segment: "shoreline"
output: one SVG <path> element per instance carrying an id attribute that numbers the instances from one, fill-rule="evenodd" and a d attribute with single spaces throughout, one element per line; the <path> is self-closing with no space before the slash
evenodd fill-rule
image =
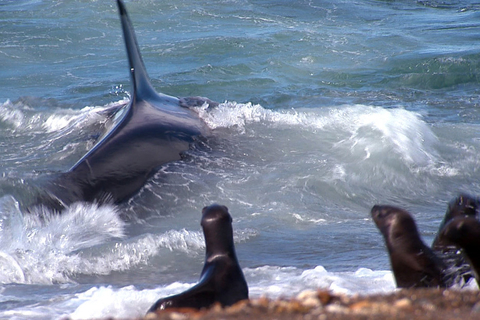
<path id="1" fill-rule="evenodd" d="M 170 309 L 146 315 L 142 320 L 161 320 L 174 319 L 178 320 L 189 319 L 232 319 L 239 320 L 264 319 L 291 320 L 302 319 L 431 319 L 480 319 L 480 290 L 467 290 L 420 288 L 418 289 L 401 289 L 389 294 L 358 295 L 350 296 L 338 294 L 333 294 L 325 290 L 301 292 L 297 297 L 290 299 L 273 299 L 261 298 L 241 301 L 232 306 L 225 308 L 216 305 L 209 309 L 198 310 L 188 309 Z"/>

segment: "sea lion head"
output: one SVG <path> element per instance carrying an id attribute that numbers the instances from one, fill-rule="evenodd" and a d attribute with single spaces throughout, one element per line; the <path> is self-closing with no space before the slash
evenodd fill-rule
<path id="1" fill-rule="evenodd" d="M 447 210 L 443 219 L 440 225 L 436 236 L 432 244 L 432 248 L 435 250 L 445 252 L 450 250 L 454 245 L 449 241 L 446 236 L 440 237 L 440 234 L 449 222 L 456 218 L 463 217 L 476 217 L 479 204 L 479 202 L 477 198 L 465 194 L 461 194 L 456 198 L 451 201 L 448 205 Z M 453 230 L 449 231 L 453 233 Z"/>
<path id="2" fill-rule="evenodd" d="M 442 243 L 446 243 L 450 245 L 454 245 L 461 248 L 465 248 L 474 243 L 479 243 L 480 231 L 480 222 L 476 218 L 472 217 L 458 217 L 453 219 L 444 227 L 440 233 L 439 238 Z"/>
<path id="3" fill-rule="evenodd" d="M 398 287 L 408 288 L 413 287 L 445 287 L 445 267 L 442 261 L 438 259 L 431 249 L 424 244 L 419 234 L 414 220 L 410 213 L 402 209 L 391 206 L 381 206 L 377 205 L 372 208 L 371 213 L 372 217 L 383 236 L 388 250 L 392 269 Z"/>
<path id="4" fill-rule="evenodd" d="M 409 213 L 402 209 L 393 206 L 383 205 L 375 205 L 371 210 L 371 214 L 374 221 L 380 231 L 385 238 L 387 245 L 391 245 L 395 239 L 401 238 L 408 234 L 418 236 L 418 231 L 415 222 Z"/>
<path id="5" fill-rule="evenodd" d="M 232 219 L 226 206 L 215 204 L 203 208 L 202 213 L 201 225 L 203 229 L 205 238 L 207 257 L 222 254 L 234 254 L 233 238 Z"/>
<path id="6" fill-rule="evenodd" d="M 456 198 L 451 201 L 448 205 L 447 212 L 445 216 L 444 222 L 447 222 L 452 219 L 459 216 L 477 216 L 477 209 L 479 204 L 478 200 L 474 197 L 465 194 L 461 194 Z"/>

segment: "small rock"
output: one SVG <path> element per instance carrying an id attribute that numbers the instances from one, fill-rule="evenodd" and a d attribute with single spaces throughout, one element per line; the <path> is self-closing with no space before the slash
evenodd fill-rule
<path id="1" fill-rule="evenodd" d="M 234 314 L 239 313 L 244 310 L 250 305 L 250 302 L 247 298 L 246 300 L 242 300 L 224 309 L 227 314 Z"/>
<path id="2" fill-rule="evenodd" d="M 394 303 L 394 307 L 398 308 L 403 309 L 411 308 L 412 306 L 412 302 L 407 298 L 402 298 Z"/>
<path id="3" fill-rule="evenodd" d="M 321 307 L 322 305 L 317 292 L 312 290 L 306 290 L 299 293 L 296 297 L 296 299 L 304 306 L 308 308 L 314 308 Z"/>
<path id="4" fill-rule="evenodd" d="M 421 305 L 424 310 L 432 311 L 436 309 L 436 306 L 433 304 L 429 302 L 426 301 L 421 304 L 423 305 Z"/>
<path id="5" fill-rule="evenodd" d="M 144 318 L 142 319 L 147 320 L 153 320 L 157 319 L 157 317 L 156 313 L 152 312 L 148 312 L 150 313 L 146 314 Z"/>
<path id="6" fill-rule="evenodd" d="M 349 308 L 354 311 L 357 311 L 361 309 L 372 309 L 374 308 L 374 304 L 368 301 L 361 301 L 356 303 L 355 303 L 350 306 Z"/>
<path id="7" fill-rule="evenodd" d="M 317 298 L 317 292 L 312 290 L 307 290 L 300 292 L 296 297 L 296 299 L 301 301 L 307 299 L 307 298 L 311 298 L 313 297 Z"/>
<path id="8" fill-rule="evenodd" d="M 188 318 L 189 317 L 185 314 L 177 312 L 173 312 L 169 314 L 170 319 L 173 320 L 183 320 Z"/>
<path id="9" fill-rule="evenodd" d="M 213 312 L 217 313 L 222 311 L 222 307 L 220 303 L 218 302 L 216 302 L 210 309 L 211 312 Z"/>
<path id="10" fill-rule="evenodd" d="M 300 302 L 305 306 L 311 308 L 318 308 L 322 307 L 322 305 L 320 301 L 317 297 L 309 297 Z"/>
<path id="11" fill-rule="evenodd" d="M 268 308 L 269 304 L 269 300 L 265 297 L 260 297 L 262 298 L 256 299 L 251 301 L 252 306 L 256 307 L 267 308 Z"/>
<path id="12" fill-rule="evenodd" d="M 330 303 L 333 298 L 330 292 L 328 291 L 318 291 L 317 294 L 318 299 L 319 299 L 322 304 L 322 305 L 326 305 L 326 304 Z"/>
<path id="13" fill-rule="evenodd" d="M 333 304 L 326 306 L 325 310 L 328 312 L 335 313 L 348 313 L 348 308 L 346 308 L 346 307 L 334 304 Z"/>

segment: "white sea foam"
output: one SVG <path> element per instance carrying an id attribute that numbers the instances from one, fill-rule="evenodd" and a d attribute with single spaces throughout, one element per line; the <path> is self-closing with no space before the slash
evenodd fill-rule
<path id="1" fill-rule="evenodd" d="M 8 100 L 1 105 L 0 106 L 0 120 L 14 127 L 14 128 L 18 128 L 22 126 L 24 124 L 25 120 L 25 116 L 23 112 L 9 100 Z"/>
<path id="2" fill-rule="evenodd" d="M 29 132 L 34 132 L 41 131 L 47 133 L 53 133 L 58 132 L 65 135 L 68 131 L 77 130 L 89 125 L 105 122 L 105 118 L 102 114 L 111 109 L 115 109 L 127 103 L 128 99 L 123 99 L 103 106 L 87 106 L 81 109 L 58 108 L 52 109 L 47 112 L 42 111 L 40 112 L 30 107 L 27 103 L 20 101 L 14 103 L 8 100 L 0 105 L 0 121 L 5 123 L 19 130 L 25 130 Z"/>
<path id="3" fill-rule="evenodd" d="M 80 127 L 85 125 L 88 122 L 93 123 L 101 121 L 101 117 L 98 116 L 98 110 L 104 108 L 86 107 L 80 110 L 76 110 L 66 109 L 58 110 L 54 114 L 48 115 L 46 119 L 41 123 L 42 128 L 48 133 L 53 132 L 61 131 L 73 125 Z"/>
<path id="4" fill-rule="evenodd" d="M 87 291 L 79 294 L 69 302 L 76 309 L 72 312 L 64 315 L 71 319 L 90 319 L 111 317 L 121 319 L 137 318 L 143 316 L 151 305 L 162 296 L 162 290 L 138 290 L 134 286 L 130 286 L 117 289 L 110 287 L 94 287 Z M 190 285 L 183 285 L 180 290 L 188 288 Z"/>
<path id="5" fill-rule="evenodd" d="M 302 270 L 294 267 L 279 267 L 265 266 L 252 269 L 247 267 L 244 271 L 246 276 L 249 280 L 249 288 L 250 292 L 253 297 L 266 296 L 270 298 L 287 297 L 291 297 L 306 289 L 322 289 L 329 290 L 335 293 L 350 294 L 360 293 L 365 294 L 392 292 L 395 288 L 394 280 L 391 271 L 375 271 L 365 268 L 361 268 L 354 272 L 329 272 L 322 266 L 318 266 L 313 269 Z"/>
<path id="6" fill-rule="evenodd" d="M 300 292 L 306 289 L 320 289 L 329 290 L 334 293 L 352 294 L 357 293 L 386 293 L 395 291 L 393 279 L 390 271 L 377 271 L 361 268 L 355 272 L 329 272 L 321 266 L 311 269 L 303 270 L 292 267 L 279 267 L 264 266 L 264 267 L 243 269 L 248 283 L 251 298 L 258 298 L 264 296 L 271 298 L 283 297 L 288 298 L 294 297 Z M 109 317 L 118 318 L 134 318 L 143 316 L 151 305 L 160 298 L 183 292 L 196 283 L 187 283 L 175 282 L 170 284 L 153 289 L 139 289 L 134 286 L 129 286 L 117 288 L 110 286 L 92 287 L 86 291 L 57 298 L 58 302 L 49 306 L 48 314 L 56 313 L 60 318 L 66 317 L 78 319 L 105 318 Z M 20 308 L 11 312 L 18 316 L 27 314 L 30 310 Z M 37 309 L 32 311 L 40 318 L 43 310 Z"/>
<path id="7" fill-rule="evenodd" d="M 0 283 L 18 283 L 41 284 L 72 282 L 72 274 L 108 274 L 114 271 L 124 271 L 142 263 L 147 263 L 150 258 L 157 254 L 161 247 L 173 251 L 190 253 L 197 252 L 205 247 L 202 231 L 170 230 L 161 234 L 145 234 L 136 238 L 124 239 L 125 222 L 120 219 L 116 207 L 109 205 L 99 206 L 95 204 L 75 203 L 60 214 L 52 213 L 45 209 L 39 209 L 31 214 L 22 215 L 14 198 L 9 195 L 0 199 L 0 268 Z M 258 234 L 254 229 L 235 230 L 235 241 L 240 242 Z"/>
<path id="8" fill-rule="evenodd" d="M 78 268 L 82 261 L 81 257 L 77 254 L 71 254 L 78 250 L 98 245 L 110 240 L 123 237 L 125 224 L 119 217 L 115 207 L 107 205 L 86 204 L 76 203 L 69 207 L 60 215 L 44 211 L 41 216 L 35 213 L 23 215 L 14 199 L 8 195 L 0 199 L 1 206 L 0 210 L 1 216 L 0 248 L 1 256 L 0 263 L 4 271 L 0 279 L 0 283 L 45 283 L 70 282 L 69 275 L 78 272 L 82 272 Z"/>
<path id="9" fill-rule="evenodd" d="M 380 107 L 361 105 L 353 105 L 319 109 L 285 110 L 272 110 L 266 109 L 259 105 L 248 104 L 239 104 L 232 102 L 226 102 L 213 109 L 197 108 L 199 113 L 212 129 L 221 128 L 233 128 L 242 133 L 247 125 L 253 123 L 263 123 L 269 125 L 292 127 L 302 130 L 337 136 L 337 141 L 333 147 L 342 148 L 365 159 L 375 153 L 382 152 L 390 148 L 400 155 L 405 162 L 425 165 L 436 159 L 438 155 L 435 149 L 438 139 L 427 124 L 423 121 L 420 114 L 400 108 L 387 109 Z"/>

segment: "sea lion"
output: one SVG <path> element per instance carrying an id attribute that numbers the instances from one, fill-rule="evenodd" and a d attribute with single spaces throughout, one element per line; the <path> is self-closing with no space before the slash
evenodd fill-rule
<path id="1" fill-rule="evenodd" d="M 465 194 L 461 194 L 456 198 L 451 201 L 448 205 L 447 210 L 443 219 L 440 225 L 436 236 L 432 244 L 432 249 L 442 251 L 449 248 L 448 246 L 440 241 L 439 236 L 440 232 L 444 229 L 445 225 L 447 224 L 453 219 L 457 217 L 476 217 L 479 204 L 478 199 L 472 196 Z"/>
<path id="2" fill-rule="evenodd" d="M 449 202 L 444 218 L 441 223 L 439 229 L 433 242 L 432 243 L 432 248 L 442 259 L 449 268 L 447 272 L 452 280 L 452 283 L 461 287 L 468 283 L 474 276 L 472 269 L 470 265 L 459 248 L 451 243 L 448 243 L 446 239 L 440 237 L 441 232 L 448 223 L 454 219 L 460 217 L 476 217 L 479 204 L 478 199 L 472 196 L 466 194 L 462 194 Z"/>
<path id="3" fill-rule="evenodd" d="M 181 154 L 186 151 L 198 136 L 209 135 L 209 129 L 197 113 L 187 107 L 205 104 L 212 106 L 217 104 L 205 98 L 195 97 L 181 99 L 156 92 L 151 83 L 144 65 L 132 25 L 123 2 L 117 1 L 129 64 L 129 68 L 132 85 L 131 101 L 116 112 L 114 126 L 102 139 L 69 170 L 46 185 L 46 191 L 38 198 L 37 203 L 59 211 L 75 201 L 120 203 L 136 194 L 161 164 L 181 159 Z"/>
<path id="4" fill-rule="evenodd" d="M 406 211 L 396 207 L 383 205 L 384 206 L 376 205 L 371 209 L 371 214 L 373 219 L 384 238 L 389 253 L 392 270 L 396 281 L 397 287 L 402 288 L 425 287 L 447 287 L 445 275 L 446 266 L 422 240 L 419 234 L 414 220 L 410 214 Z"/>
<path id="5" fill-rule="evenodd" d="M 148 312 L 152 312 L 169 308 L 192 308 L 196 309 L 207 308 L 218 302 L 222 306 L 229 306 L 241 300 L 248 299 L 248 286 L 238 262 L 235 251 L 233 237 L 232 220 L 227 207 L 215 204 L 210 206 L 203 208 L 202 213 L 201 225 L 204 233 L 206 248 L 206 255 L 203 269 L 201 273 L 199 282 L 194 286 L 183 293 L 160 299 L 150 308 Z"/>
<path id="6" fill-rule="evenodd" d="M 453 219 L 448 223 L 445 226 L 439 234 L 439 239 L 447 245 L 453 245 L 461 249 L 465 257 L 471 266 L 478 285 L 480 286 L 480 221 L 473 217 L 458 217 Z"/>

